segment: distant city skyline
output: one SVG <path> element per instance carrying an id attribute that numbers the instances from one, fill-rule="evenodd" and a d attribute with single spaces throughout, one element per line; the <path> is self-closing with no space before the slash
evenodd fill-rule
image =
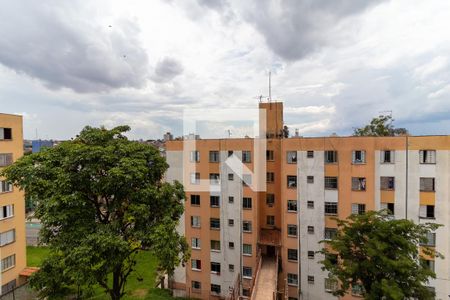
<path id="1" fill-rule="evenodd" d="M 296 127 L 302 136 L 350 135 L 353 127 L 362 126 L 381 113 L 392 110 L 396 126 L 408 128 L 414 135 L 450 133 L 450 38 L 448 34 L 450 2 L 441 0 L 412 3 L 406 0 L 390 1 L 327 1 L 319 0 L 289 1 L 187 0 L 117 1 L 60 1 L 32 2 L 20 0 L 4 3 L 0 15 L 0 94 L 1 112 L 24 115 L 24 138 L 29 139 L 45 139 L 71 139 L 86 125 L 111 127 L 126 124 L 132 126 L 131 139 L 156 139 L 169 130 L 176 136 L 182 135 L 182 113 L 186 108 L 254 108 L 260 95 L 268 97 L 268 72 L 272 72 L 272 98 L 285 103 L 285 122 L 293 134 Z"/>

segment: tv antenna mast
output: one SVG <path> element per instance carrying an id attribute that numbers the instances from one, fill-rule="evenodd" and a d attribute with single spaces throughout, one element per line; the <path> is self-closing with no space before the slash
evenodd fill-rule
<path id="1" fill-rule="evenodd" d="M 269 97 L 268 99 L 270 103 L 272 101 L 271 92 L 271 71 L 269 71 Z"/>

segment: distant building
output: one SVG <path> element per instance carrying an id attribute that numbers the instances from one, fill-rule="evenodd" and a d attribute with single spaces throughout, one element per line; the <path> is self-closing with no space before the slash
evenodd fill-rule
<path id="1" fill-rule="evenodd" d="M 173 140 L 173 136 L 170 132 L 166 132 L 168 133 L 165 133 L 163 137 L 164 141 L 169 141 Z"/>
<path id="2" fill-rule="evenodd" d="M 32 143 L 32 153 L 36 153 L 41 151 L 43 147 L 44 148 L 46 147 L 50 148 L 54 146 L 55 144 L 56 143 L 52 140 L 33 140 Z"/>

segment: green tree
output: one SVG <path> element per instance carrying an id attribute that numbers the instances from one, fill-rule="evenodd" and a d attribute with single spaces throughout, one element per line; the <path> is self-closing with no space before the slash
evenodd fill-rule
<path id="1" fill-rule="evenodd" d="M 396 220 L 390 218 L 385 210 L 379 212 L 372 211 L 361 215 L 352 215 L 346 220 L 337 220 L 338 228 L 336 236 L 328 241 L 321 241 L 327 245 L 320 252 L 325 256 L 322 269 L 329 272 L 329 278 L 340 283 L 333 294 L 337 296 L 342 296 L 355 286 L 362 286 L 362 293 L 365 299 L 393 299 L 434 299 L 434 293 L 425 286 L 429 278 L 435 278 L 435 273 L 422 262 L 419 246 L 427 243 L 427 234 L 437 229 L 440 225 L 428 223 L 424 224 L 416 224 L 410 220 L 400 219 Z M 432 247 L 422 246 L 423 254 L 437 257 L 441 256 Z"/>
<path id="2" fill-rule="evenodd" d="M 391 115 L 380 115 L 380 116 L 373 118 L 369 124 L 363 127 L 354 129 L 353 136 L 392 136 L 407 135 L 408 133 L 407 129 L 403 128 L 395 128 L 392 124 L 394 120 Z"/>
<path id="3" fill-rule="evenodd" d="M 159 260 L 161 269 L 171 274 L 177 265 L 185 262 L 189 254 L 186 240 L 176 232 L 176 225 L 183 212 L 184 189 L 180 183 L 171 184 L 163 181 L 163 176 L 168 166 L 157 149 L 148 145 L 128 140 L 123 134 L 130 129 L 127 125 L 112 129 L 85 127 L 75 139 L 37 153 L 23 157 L 4 170 L 2 175 L 25 191 L 28 197 L 40 200 L 36 203 L 35 216 L 42 221 L 41 241 L 49 246 L 51 250 L 50 255 L 43 263 L 42 269 L 32 278 L 31 285 L 40 290 L 41 297 L 52 296 L 56 297 L 67 292 L 67 287 L 90 287 L 98 283 L 113 300 L 120 299 L 125 293 L 125 284 L 136 263 L 136 256 L 139 251 L 151 251 Z"/>

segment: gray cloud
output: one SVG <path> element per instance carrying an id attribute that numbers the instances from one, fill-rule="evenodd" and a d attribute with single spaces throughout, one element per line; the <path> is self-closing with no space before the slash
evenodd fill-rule
<path id="1" fill-rule="evenodd" d="M 283 0 L 275 2 L 268 0 L 259 0 L 253 1 L 251 5 L 247 5 L 243 13 L 245 19 L 252 24 L 264 37 L 268 46 L 278 55 L 283 58 L 291 61 L 300 59 L 333 41 L 337 43 L 342 35 L 336 30 L 341 22 L 347 18 L 362 12 L 368 8 L 385 0 L 363 0 L 359 1 L 349 0 Z"/>
<path id="2" fill-rule="evenodd" d="M 165 58 L 157 63 L 154 74 L 155 75 L 151 78 L 156 82 L 157 82 L 161 83 L 170 81 L 183 72 L 183 67 L 180 62 L 173 58 L 167 57 L 165 57 Z"/>
<path id="3" fill-rule="evenodd" d="M 65 2 L 53 1 L 44 3 L 18 0 L 2 5 L 0 12 L 0 63 L 16 71 L 44 81 L 49 88 L 56 89 L 64 87 L 69 88 L 77 92 L 99 92 L 124 87 L 140 88 L 146 83 L 148 60 L 147 53 L 138 40 L 139 28 L 132 22 L 128 20 L 120 20 L 111 24 L 96 24 L 95 16 L 76 1 Z"/>

